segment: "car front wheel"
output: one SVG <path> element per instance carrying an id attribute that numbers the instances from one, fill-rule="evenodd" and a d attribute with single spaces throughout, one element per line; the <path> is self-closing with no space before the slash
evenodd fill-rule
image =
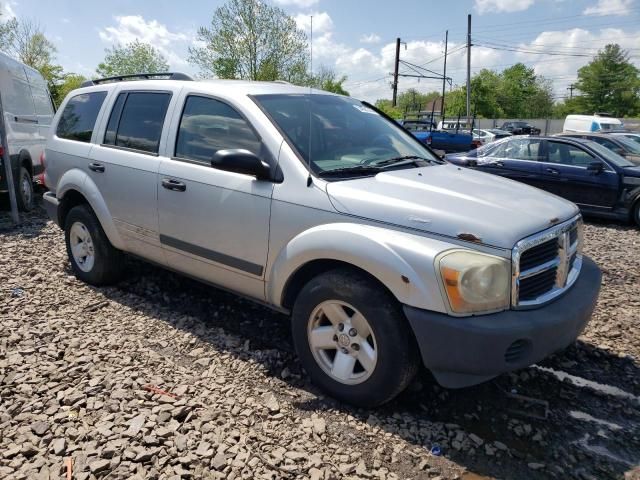
<path id="1" fill-rule="evenodd" d="M 303 288 L 294 305 L 292 323 L 294 343 L 301 362 L 313 381 L 335 398 L 357 406 L 374 407 L 389 401 L 403 391 L 415 375 L 419 364 L 415 341 L 398 302 L 384 289 L 373 280 L 359 272 L 346 269 L 327 272 L 313 279 Z"/>
<path id="2" fill-rule="evenodd" d="M 18 180 L 16 184 L 16 196 L 19 210 L 27 212 L 32 210 L 34 205 L 34 192 L 33 181 L 31 176 L 26 168 L 20 167 Z"/>

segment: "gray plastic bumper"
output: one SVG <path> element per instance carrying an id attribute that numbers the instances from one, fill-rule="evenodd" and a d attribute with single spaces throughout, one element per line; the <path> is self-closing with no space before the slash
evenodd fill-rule
<path id="1" fill-rule="evenodd" d="M 483 382 L 502 373 L 526 367 L 573 343 L 583 330 L 590 318 L 596 305 L 601 283 L 601 271 L 589 257 L 584 257 L 580 275 L 573 287 L 557 300 L 535 310 L 511 310 L 487 315 L 459 318 L 439 313 L 404 306 L 404 311 L 417 339 L 424 364 L 430 369 L 439 383 L 447 388 L 459 388 Z"/>
<path id="2" fill-rule="evenodd" d="M 54 193 L 52 192 L 46 192 L 43 196 L 43 205 L 49 217 L 54 223 L 58 224 L 58 208 L 59 202 Z"/>

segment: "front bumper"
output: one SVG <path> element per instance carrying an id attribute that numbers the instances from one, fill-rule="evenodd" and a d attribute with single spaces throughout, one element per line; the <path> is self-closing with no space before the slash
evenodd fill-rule
<path id="1" fill-rule="evenodd" d="M 417 339 L 424 364 L 432 372 L 439 383 L 447 388 L 461 388 L 486 381 L 502 373 L 526 367 L 573 343 L 585 327 L 595 308 L 601 284 L 601 271 L 589 257 L 583 257 L 582 271 L 572 288 L 558 299 L 538 309 L 532 310 L 511 310 L 486 315 L 462 318 L 456 318 L 440 313 L 404 306 L 404 311 Z"/>
<path id="2" fill-rule="evenodd" d="M 57 198 L 53 192 L 47 192 L 43 194 L 43 205 L 49 217 L 54 223 L 59 224 L 58 215 L 58 208 L 59 202 Z"/>

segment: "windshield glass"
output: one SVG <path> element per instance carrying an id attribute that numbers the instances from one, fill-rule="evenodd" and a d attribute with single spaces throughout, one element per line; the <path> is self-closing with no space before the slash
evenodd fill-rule
<path id="1" fill-rule="evenodd" d="M 595 142 L 591 141 L 585 141 L 588 146 L 606 160 L 620 167 L 636 166 L 631 162 L 609 149 Z"/>
<path id="2" fill-rule="evenodd" d="M 617 139 L 624 147 L 625 151 L 626 151 L 635 155 L 640 155 L 640 144 L 637 143 L 630 139 L 626 137 L 620 137 Z"/>
<path id="3" fill-rule="evenodd" d="M 316 175 L 328 171 L 362 166 L 375 167 L 378 162 L 401 157 L 417 157 L 440 162 L 437 158 L 401 127 L 394 122 L 388 120 L 360 102 L 348 97 L 317 94 L 274 94 L 270 95 L 258 95 L 254 97 L 287 138 L 289 142 Z M 403 168 L 411 168 L 414 163 L 401 164 Z"/>
<path id="4" fill-rule="evenodd" d="M 624 124 L 620 123 L 604 123 L 600 120 L 600 129 L 603 130 L 611 130 L 620 129 L 624 128 Z"/>

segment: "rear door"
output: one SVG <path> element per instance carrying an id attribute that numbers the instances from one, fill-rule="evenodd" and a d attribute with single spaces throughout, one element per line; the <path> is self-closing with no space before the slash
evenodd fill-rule
<path id="1" fill-rule="evenodd" d="M 542 187 L 541 169 L 542 147 L 542 142 L 540 139 L 518 138 L 514 138 L 499 143 L 490 153 L 487 157 L 478 159 L 478 169 L 490 173 L 505 177 L 537 187 Z"/>
<path id="2" fill-rule="evenodd" d="M 543 173 L 547 190 L 583 206 L 603 208 L 612 208 L 615 204 L 618 196 L 619 178 L 617 173 L 609 166 L 587 150 L 579 146 L 559 141 L 547 140 L 547 155 L 544 162 Z M 600 161 L 603 165 L 603 171 L 595 172 L 587 169 L 590 163 Z"/>
<path id="3" fill-rule="evenodd" d="M 100 129 L 98 143 L 92 150 L 85 168 L 91 179 L 96 183 L 107 205 L 115 224 L 129 251 L 160 264 L 165 262 L 159 239 L 157 205 L 157 174 L 162 158 L 159 154 L 163 135 L 164 121 L 172 101 L 172 92 L 161 88 L 147 88 L 138 90 L 120 90 L 115 93 L 116 97 L 109 115 L 105 116 L 106 124 Z"/>

